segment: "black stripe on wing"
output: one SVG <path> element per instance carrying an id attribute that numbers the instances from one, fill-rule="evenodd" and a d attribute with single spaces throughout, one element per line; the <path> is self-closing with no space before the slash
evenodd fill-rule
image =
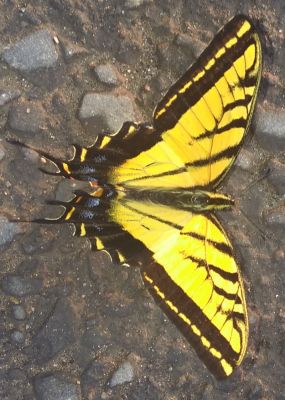
<path id="1" fill-rule="evenodd" d="M 196 82 L 192 81 L 190 88 L 183 93 L 179 93 L 179 90 L 185 86 L 195 76 L 204 71 L 204 67 L 211 59 L 215 59 L 215 55 L 220 48 L 229 40 L 233 37 L 235 37 L 238 30 L 247 19 L 243 16 L 236 16 L 222 29 L 218 33 L 208 47 L 204 51 L 199 58 L 188 70 L 170 89 L 164 97 L 158 104 L 154 112 L 154 128 L 160 131 L 165 131 L 169 130 L 175 126 L 180 118 L 186 111 L 200 100 L 206 92 L 215 85 L 215 84 L 251 44 L 256 44 L 253 35 L 255 31 L 252 25 L 248 31 L 229 49 L 226 49 L 225 53 L 219 58 L 211 68 L 211 72 L 207 72 Z M 252 77 L 252 83 L 256 85 L 257 77 Z M 167 104 L 170 100 L 169 112 L 167 112 Z M 166 112 L 158 114 L 166 107 Z"/>
<path id="2" fill-rule="evenodd" d="M 181 288 L 173 282 L 162 266 L 154 262 L 142 268 L 142 276 L 144 281 L 155 300 L 165 313 L 175 324 L 187 339 L 193 346 L 198 355 L 215 377 L 221 379 L 226 377 L 225 372 L 221 365 L 220 361 L 209 351 L 210 349 L 204 346 L 201 341 L 201 336 L 195 334 L 191 328 L 179 314 L 183 314 L 188 319 L 192 326 L 195 326 L 210 343 L 211 347 L 221 353 L 223 358 L 234 368 L 236 366 L 239 356 L 232 348 L 228 341 L 221 335 L 219 331 L 209 320 L 203 312 Z M 172 306 L 177 308 L 178 312 L 174 311 L 165 301 L 171 302 Z M 165 296 L 165 299 L 159 296 L 157 290 Z"/>

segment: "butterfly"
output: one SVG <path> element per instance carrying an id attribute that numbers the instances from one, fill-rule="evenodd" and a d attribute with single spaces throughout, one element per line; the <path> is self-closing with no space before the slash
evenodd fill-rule
<path id="1" fill-rule="evenodd" d="M 246 16 L 238 15 L 223 27 L 199 58 L 169 90 L 156 107 L 150 124 L 127 121 L 118 132 L 111 134 L 98 134 L 95 144 L 88 148 L 75 145 L 73 159 L 66 161 L 57 159 L 41 151 L 37 152 L 56 165 L 57 171 L 47 173 L 90 182 L 90 191 L 77 190 L 70 202 L 56 201 L 51 203 L 65 207 L 63 213 L 57 220 L 39 219 L 35 221 L 43 223 L 69 222 L 75 225 L 76 235 L 89 238 L 93 249 L 106 251 L 114 262 L 130 265 L 139 263 L 143 280 L 157 303 L 180 330 L 192 345 L 208 369 L 218 378 L 224 378 L 230 375 L 243 359 L 246 351 L 249 329 L 244 287 L 232 244 L 214 212 L 231 208 L 235 202 L 231 197 L 216 191 L 236 158 L 249 128 L 254 108 L 261 75 L 262 53 L 259 36 L 252 23 Z"/>

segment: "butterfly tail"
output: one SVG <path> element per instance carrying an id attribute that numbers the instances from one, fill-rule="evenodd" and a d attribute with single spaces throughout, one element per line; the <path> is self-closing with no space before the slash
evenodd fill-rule
<path id="1" fill-rule="evenodd" d="M 57 171 L 53 172 L 47 170 L 40 167 L 39 170 L 48 175 L 59 176 L 63 176 L 70 179 L 74 179 L 91 182 L 93 186 L 97 186 L 98 180 L 103 181 L 102 174 L 103 168 L 101 168 L 100 164 L 95 161 L 83 162 L 77 157 L 67 161 L 62 160 L 55 157 L 44 151 L 38 149 L 32 146 L 22 142 L 16 139 L 7 139 L 7 142 L 17 146 L 31 150 L 35 152 L 40 156 L 52 163 L 57 167 Z M 79 145 L 75 150 L 75 155 L 79 154 Z M 82 147 L 81 150 L 82 153 Z"/>
<path id="2" fill-rule="evenodd" d="M 65 162 L 52 156 L 46 152 L 38 149 L 32 146 L 22 142 L 20 140 L 14 139 L 7 139 L 7 142 L 14 145 L 31 150 L 37 153 L 39 156 L 44 158 L 54 164 L 58 169 L 58 171 L 54 172 L 48 171 L 44 169 L 40 168 L 39 169 L 46 174 L 51 175 L 58 175 L 68 177 L 73 174 L 70 168 L 69 162 Z"/>
<path id="3" fill-rule="evenodd" d="M 75 227 L 74 236 L 84 237 L 88 238 L 91 244 L 92 250 L 103 250 L 108 253 L 114 263 L 128 265 L 138 259 L 138 254 L 145 258 L 144 254 L 146 250 L 144 246 L 139 241 L 135 239 L 119 225 L 110 219 L 109 214 L 110 202 L 115 194 L 110 187 L 100 188 L 91 193 L 88 193 L 82 190 L 78 190 L 74 192 L 74 197 L 69 201 L 50 200 L 46 203 L 50 205 L 62 206 L 64 209 L 63 213 L 57 218 L 53 219 L 49 218 L 41 218 L 30 221 L 35 223 L 47 224 L 64 223 L 66 222 L 73 223 Z"/>

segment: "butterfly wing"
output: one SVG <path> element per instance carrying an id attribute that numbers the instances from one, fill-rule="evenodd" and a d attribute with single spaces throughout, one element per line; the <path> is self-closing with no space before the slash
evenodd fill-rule
<path id="1" fill-rule="evenodd" d="M 99 135 L 94 146 L 87 148 L 76 146 L 74 158 L 68 162 L 61 162 L 48 156 L 59 168 L 58 174 L 83 180 L 95 180 L 101 183 L 107 182 L 117 186 L 136 189 L 145 188 L 166 188 L 177 187 L 190 189 L 201 188 L 213 189 L 219 184 L 228 171 L 239 151 L 249 127 L 253 112 L 260 80 L 262 58 L 260 41 L 257 33 L 250 20 L 243 16 L 236 16 L 220 31 L 196 62 L 170 89 L 157 106 L 154 112 L 152 125 L 125 122 L 121 130 L 109 136 Z"/>
<path id="2" fill-rule="evenodd" d="M 216 377 L 223 378 L 231 374 L 236 366 L 240 364 L 244 355 L 247 343 L 248 329 L 246 306 L 242 281 L 239 273 L 239 269 L 234 257 L 231 243 L 217 219 L 213 214 L 193 214 L 185 210 L 144 201 L 125 199 L 119 201 L 114 207 L 113 212 L 118 213 L 119 224 L 134 238 L 139 240 L 152 253 L 152 263 L 142 265 L 142 276 L 155 299 L 170 318 L 193 345 L 195 349 L 206 365 Z"/>
<path id="3" fill-rule="evenodd" d="M 258 35 L 250 21 L 242 16 L 237 16 L 230 21 L 216 36 L 194 65 L 174 84 L 156 107 L 153 117 L 153 126 L 156 134 L 161 133 L 160 138 L 154 146 L 135 157 L 128 160 L 112 172 L 112 180 L 125 186 L 138 187 L 182 187 L 186 188 L 207 187 L 213 188 L 218 185 L 229 169 L 237 155 L 249 127 L 253 111 L 260 79 L 261 69 L 261 48 Z M 143 141 L 143 136 L 137 139 L 137 148 Z"/>
<path id="4" fill-rule="evenodd" d="M 210 371 L 218 378 L 223 378 L 231 374 L 236 366 L 241 363 L 247 345 L 248 325 L 244 290 L 238 267 L 233 254 L 232 246 L 226 234 L 215 216 L 209 213 L 201 214 L 192 213 L 177 204 L 167 205 L 152 202 L 148 199 L 136 199 L 125 196 L 112 201 L 108 220 L 105 215 L 104 198 L 86 193 L 78 190 L 70 202 L 53 201 L 52 203 L 64 206 L 66 210 L 56 222 L 74 222 L 77 236 L 88 237 L 96 250 L 106 250 L 117 263 L 129 263 L 140 258 L 143 279 L 154 298 L 169 317 L 177 326 L 193 346 Z M 50 221 L 45 219 L 39 222 Z"/>
<path id="5" fill-rule="evenodd" d="M 193 346 L 197 353 L 211 372 L 218 378 L 224 378 L 230 375 L 236 366 L 240 364 L 244 356 L 247 344 L 248 334 L 248 324 L 243 285 L 230 242 L 215 216 L 195 215 L 191 219 L 180 232 L 178 239 L 170 246 L 165 244 L 154 256 L 155 262 L 146 266 L 142 271 L 143 278 L 154 298 L 166 314 L 175 324 Z"/>

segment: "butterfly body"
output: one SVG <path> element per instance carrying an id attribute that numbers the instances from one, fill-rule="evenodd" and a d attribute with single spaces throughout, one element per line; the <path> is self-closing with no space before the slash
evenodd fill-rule
<path id="1" fill-rule="evenodd" d="M 143 188 L 139 190 L 129 189 L 124 188 L 123 192 L 120 189 L 120 197 L 126 200 L 133 200 L 148 201 L 154 204 L 158 204 L 168 206 L 193 212 L 206 212 L 212 210 L 230 209 L 234 204 L 234 200 L 227 195 L 215 192 L 204 191 L 199 189 L 193 190 L 189 190 L 181 188 L 175 188 L 167 190 L 158 188 L 157 189 L 149 188 Z"/>
<path id="2" fill-rule="evenodd" d="M 154 110 L 152 124 L 125 122 L 120 130 L 114 134 L 99 134 L 94 145 L 88 148 L 75 145 L 74 157 L 68 161 L 57 160 L 43 152 L 38 152 L 54 163 L 59 170 L 52 174 L 90 182 L 90 192 L 76 191 L 73 199 L 68 202 L 52 201 L 64 207 L 65 211 L 58 220 L 41 219 L 37 222 L 73 222 L 76 228 L 75 235 L 88 237 L 93 249 L 107 251 L 115 262 L 131 265 L 139 260 L 142 277 L 154 298 L 166 314 L 187 338 L 210 371 L 218 378 L 224 378 L 230 375 L 243 359 L 246 349 L 248 337 L 248 318 L 243 283 L 231 243 L 215 214 L 216 210 L 230 209 L 234 203 L 230 196 L 217 191 L 237 156 L 250 125 L 261 74 L 261 46 L 257 32 L 249 19 L 241 15 L 233 18 L 216 36 L 194 65 L 172 86 Z"/>

